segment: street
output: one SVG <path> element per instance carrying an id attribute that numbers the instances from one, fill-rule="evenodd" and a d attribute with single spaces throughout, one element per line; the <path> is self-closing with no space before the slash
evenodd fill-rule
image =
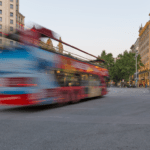
<path id="1" fill-rule="evenodd" d="M 82 150 L 80 149 L 87 150 L 149 150 L 150 148 L 150 93 L 148 89 L 134 88 L 108 88 L 109 94 L 101 98 L 96 98 L 85 101 L 75 104 L 70 104 L 63 106 L 59 107 L 56 105 L 52 105 L 36 107 L 22 107 L 4 106 L 0 106 L 0 150 Z"/>

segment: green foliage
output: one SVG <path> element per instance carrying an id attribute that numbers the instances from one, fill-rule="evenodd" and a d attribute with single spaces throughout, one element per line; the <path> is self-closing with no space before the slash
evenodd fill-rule
<path id="1" fill-rule="evenodd" d="M 113 75 L 112 78 L 117 81 L 117 80 L 119 81 L 123 79 L 126 81 L 130 80 L 129 79 L 129 76 L 133 75 L 136 71 L 136 62 L 135 53 L 131 53 L 131 52 L 124 51 L 123 55 L 121 54 L 118 55 L 118 59 L 117 59 L 114 67 L 115 69 L 113 70 L 115 70 L 112 75 Z M 138 55 L 137 60 L 137 69 L 138 69 L 142 66 L 144 66 L 141 61 L 141 59 L 140 55 Z"/>
<path id="2" fill-rule="evenodd" d="M 71 53 L 66 54 L 69 56 L 72 56 Z"/>
<path id="3" fill-rule="evenodd" d="M 104 62 L 106 63 L 102 63 L 99 65 L 101 65 L 108 69 L 110 77 L 111 77 L 112 72 L 113 70 L 112 69 L 114 65 L 114 59 L 112 53 L 108 53 L 107 55 L 104 49 L 101 54 L 102 55 L 97 57 L 100 58 L 106 61 Z"/>
<path id="4" fill-rule="evenodd" d="M 119 54 L 117 58 L 118 58 L 115 63 L 114 60 L 112 53 L 111 55 L 111 53 L 107 54 L 106 53 L 104 49 L 101 54 L 102 55 L 98 57 L 105 60 L 105 64 L 103 64 L 105 68 L 107 68 L 109 71 L 110 79 L 114 81 L 114 82 L 118 82 L 123 79 L 126 81 L 130 80 L 129 79 L 129 76 L 133 75 L 136 71 L 136 66 L 135 66 L 136 64 L 135 53 L 128 52 L 126 49 L 126 52 L 125 50 L 123 54 Z M 137 69 L 140 69 L 141 66 L 144 66 L 141 61 L 141 59 L 140 55 L 138 55 L 137 60 Z"/>

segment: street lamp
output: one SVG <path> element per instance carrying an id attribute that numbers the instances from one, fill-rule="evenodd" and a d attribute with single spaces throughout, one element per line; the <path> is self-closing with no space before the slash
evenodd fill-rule
<path id="1" fill-rule="evenodd" d="M 137 63 L 138 51 L 138 46 L 136 49 L 136 56 L 135 54 L 136 62 L 136 88 L 137 86 Z"/>

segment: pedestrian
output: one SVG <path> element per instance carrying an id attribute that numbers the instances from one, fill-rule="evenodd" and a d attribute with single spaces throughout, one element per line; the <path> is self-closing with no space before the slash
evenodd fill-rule
<path id="1" fill-rule="evenodd" d="M 143 87 L 145 87 L 145 81 L 143 81 Z"/>
<path id="2" fill-rule="evenodd" d="M 147 88 L 147 84 L 145 84 L 145 88 Z"/>

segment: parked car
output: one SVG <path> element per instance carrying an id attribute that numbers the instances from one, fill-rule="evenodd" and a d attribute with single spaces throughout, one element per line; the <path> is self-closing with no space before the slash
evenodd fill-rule
<path id="1" fill-rule="evenodd" d="M 133 88 L 136 88 L 136 85 L 132 85 Z"/>
<path id="2" fill-rule="evenodd" d="M 143 84 L 139 84 L 139 87 L 143 87 Z"/>
<path id="3" fill-rule="evenodd" d="M 126 86 L 129 88 L 136 88 L 136 85 L 130 85 L 132 84 Z"/>
<path id="4" fill-rule="evenodd" d="M 132 87 L 131 84 L 128 84 L 127 87 L 130 88 Z"/>

